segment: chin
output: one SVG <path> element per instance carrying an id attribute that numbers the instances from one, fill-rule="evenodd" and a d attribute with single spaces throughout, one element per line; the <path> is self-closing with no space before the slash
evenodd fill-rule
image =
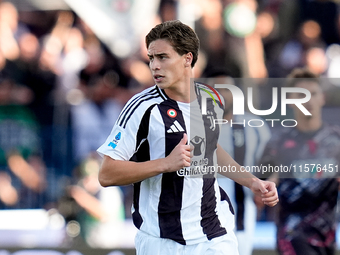
<path id="1" fill-rule="evenodd" d="M 160 82 L 162 83 L 156 83 L 157 86 L 161 89 L 166 89 L 168 86 L 164 83 Z"/>

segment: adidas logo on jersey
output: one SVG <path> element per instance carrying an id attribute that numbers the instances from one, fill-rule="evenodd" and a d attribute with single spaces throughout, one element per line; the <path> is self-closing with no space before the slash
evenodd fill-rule
<path id="1" fill-rule="evenodd" d="M 185 131 L 178 121 L 176 119 L 174 122 L 167 131 L 167 133 L 174 133 L 183 132 Z"/>

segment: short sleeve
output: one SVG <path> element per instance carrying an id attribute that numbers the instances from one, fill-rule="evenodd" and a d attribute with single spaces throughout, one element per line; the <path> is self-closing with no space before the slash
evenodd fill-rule
<path id="1" fill-rule="evenodd" d="M 107 138 L 105 142 L 96 150 L 102 156 L 107 155 L 114 159 L 121 160 L 129 160 L 134 153 L 136 146 L 136 134 L 137 130 L 136 127 L 137 123 L 132 123 L 132 121 L 124 128 L 120 126 L 116 123 L 113 128 L 110 134 Z"/>
<path id="2" fill-rule="evenodd" d="M 159 95 L 158 90 L 154 89 L 150 89 L 134 96 L 134 97 L 130 99 L 123 109 L 110 134 L 105 141 L 96 151 L 102 156 L 106 155 L 117 160 L 130 160 L 137 150 L 139 143 L 143 142 L 143 138 L 146 138 L 147 133 L 140 129 L 144 128 L 148 125 L 143 125 L 142 121 L 149 121 L 145 116 L 153 106 L 164 100 Z M 141 137 L 141 133 L 144 137 Z"/>

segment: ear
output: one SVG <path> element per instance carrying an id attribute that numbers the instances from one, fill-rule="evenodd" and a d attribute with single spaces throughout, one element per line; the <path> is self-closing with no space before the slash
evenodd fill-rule
<path id="1" fill-rule="evenodd" d="M 185 54 L 185 64 L 184 62 L 185 67 L 191 67 L 191 64 L 193 60 L 193 55 L 190 51 L 189 53 Z"/>

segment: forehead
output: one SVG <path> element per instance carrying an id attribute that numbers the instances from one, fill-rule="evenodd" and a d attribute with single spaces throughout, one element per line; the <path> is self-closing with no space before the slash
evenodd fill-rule
<path id="1" fill-rule="evenodd" d="M 148 55 L 152 55 L 157 54 L 166 53 L 170 54 L 175 52 L 171 44 L 168 40 L 162 39 L 158 39 L 154 41 L 153 41 L 149 44 L 148 51 Z"/>
<path id="2" fill-rule="evenodd" d="M 304 88 L 312 92 L 321 92 L 322 90 L 320 85 L 316 82 L 311 80 L 312 81 L 305 80 L 303 81 L 299 81 L 301 82 L 296 83 L 295 87 Z"/>

